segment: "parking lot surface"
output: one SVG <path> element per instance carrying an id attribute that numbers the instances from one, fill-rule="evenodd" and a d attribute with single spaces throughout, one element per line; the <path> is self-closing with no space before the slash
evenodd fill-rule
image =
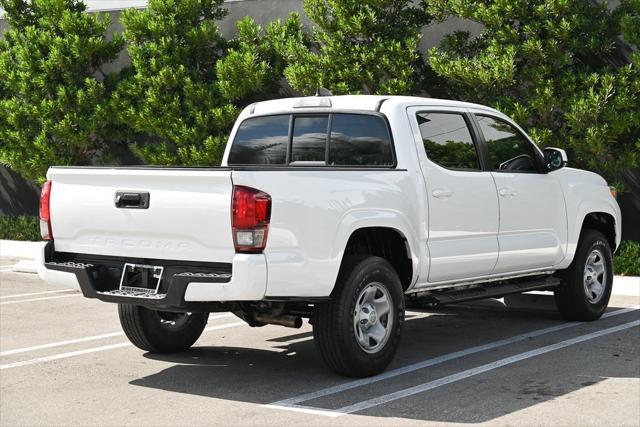
<path id="1" fill-rule="evenodd" d="M 120 329 L 116 306 L 82 298 L 81 294 L 45 284 L 35 275 L 7 271 L 13 260 L 0 259 L 0 425 L 330 425 L 438 425 L 484 423 L 494 425 L 596 425 L 636 426 L 640 424 L 640 302 L 637 296 L 613 295 L 608 313 L 599 321 L 588 323 L 564 322 L 554 309 L 551 295 L 535 294 L 430 310 L 408 310 L 401 347 L 393 364 L 380 376 L 359 380 L 340 377 L 327 370 L 314 347 L 309 324 L 298 330 L 275 326 L 251 328 L 230 313 L 211 313 L 205 333 L 189 352 L 170 355 L 151 355 L 131 346 Z"/>

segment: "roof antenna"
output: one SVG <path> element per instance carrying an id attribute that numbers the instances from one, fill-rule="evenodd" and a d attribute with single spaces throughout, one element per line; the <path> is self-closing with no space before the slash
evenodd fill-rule
<path id="1" fill-rule="evenodd" d="M 333 96 L 332 92 L 327 89 L 323 87 L 318 87 L 315 96 Z"/>

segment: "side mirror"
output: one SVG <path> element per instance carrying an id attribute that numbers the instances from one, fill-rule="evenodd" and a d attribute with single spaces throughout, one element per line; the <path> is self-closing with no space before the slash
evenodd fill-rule
<path id="1" fill-rule="evenodd" d="M 545 160 L 545 164 L 547 171 L 551 172 L 563 168 L 568 162 L 568 158 L 565 150 L 557 148 L 548 147 L 543 150 Z"/>

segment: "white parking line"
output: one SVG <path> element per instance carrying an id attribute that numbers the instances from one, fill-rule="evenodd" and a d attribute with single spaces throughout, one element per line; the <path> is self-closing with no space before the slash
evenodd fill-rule
<path id="1" fill-rule="evenodd" d="M 6 356 L 45 349 L 50 348 L 74 344 L 84 342 L 109 338 L 124 335 L 124 332 L 113 332 L 115 333 L 110 333 L 92 336 L 81 338 L 58 342 L 49 343 L 30 347 L 22 348 L 0 352 L 0 356 Z"/>
<path id="2" fill-rule="evenodd" d="M 282 345 L 289 345 L 307 341 L 315 339 L 312 337 L 314 336 L 310 336 L 308 337 L 304 337 L 296 339 L 293 339 L 289 341 L 284 342 L 280 342 L 277 344 Z"/>
<path id="3" fill-rule="evenodd" d="M 34 296 L 38 295 L 51 294 L 67 292 L 74 292 L 77 290 L 73 289 L 64 289 L 62 290 L 55 290 L 39 292 L 29 293 L 17 294 L 0 296 L 0 300 L 2 299 L 6 299 L 22 297 Z"/>
<path id="4" fill-rule="evenodd" d="M 376 406 L 424 392 L 502 367 L 527 359 L 600 337 L 635 327 L 640 325 L 640 320 L 634 321 L 586 334 L 553 344 L 535 349 L 486 364 L 435 380 L 378 397 L 340 408 L 335 412 L 346 414 L 361 411 Z"/>
<path id="5" fill-rule="evenodd" d="M 269 404 L 271 405 L 262 405 L 274 409 L 278 409 L 285 410 L 293 412 L 298 412 L 315 415 L 320 415 L 328 417 L 339 417 L 346 414 L 332 410 L 328 410 L 319 408 L 315 408 L 306 406 L 298 405 L 287 406 L 283 405 Z"/>
<path id="6" fill-rule="evenodd" d="M 121 343 L 91 348 L 75 351 L 51 355 L 33 359 L 11 363 L 0 365 L 0 370 L 8 369 L 42 363 L 86 354 L 93 353 L 115 349 L 132 346 L 130 342 Z M 206 332 L 230 328 L 245 325 L 245 322 L 236 322 L 227 324 L 219 325 L 203 329 Z"/>
<path id="7" fill-rule="evenodd" d="M 13 368 L 47 362 L 56 360 L 66 358 L 92 353 L 109 350 L 131 346 L 133 344 L 126 342 L 98 347 L 52 355 L 23 361 L 0 365 L 0 370 Z"/>
<path id="8" fill-rule="evenodd" d="M 63 298 L 74 297 L 80 297 L 83 295 L 79 293 L 76 294 L 55 296 L 45 297 L 34 298 L 21 300 L 14 300 L 2 302 L 0 302 L 0 305 L 5 305 L 21 303 L 40 301 L 46 300 L 50 300 Z"/>
<path id="9" fill-rule="evenodd" d="M 124 332 L 120 331 L 121 332 L 116 332 L 68 340 L 44 344 L 23 348 L 16 349 L 0 352 L 0 357 L 5 356 L 50 348 L 69 345 L 79 343 L 104 339 L 124 335 Z M 213 315 L 209 317 L 209 320 L 214 320 L 224 318 L 233 317 L 233 313 L 225 313 L 217 315 Z"/>
<path id="10" fill-rule="evenodd" d="M 292 410 L 291 408 L 299 407 L 298 403 L 323 397 L 384 380 L 449 361 L 492 349 L 527 340 L 536 337 L 584 324 L 581 322 L 569 322 L 558 325 L 533 331 L 519 335 L 478 346 L 447 354 L 388 371 L 373 377 L 360 379 L 341 384 L 268 404 L 262 406 L 275 408 Z M 607 318 L 631 312 L 640 309 L 640 306 L 634 306 L 605 313 L 601 318 Z"/>

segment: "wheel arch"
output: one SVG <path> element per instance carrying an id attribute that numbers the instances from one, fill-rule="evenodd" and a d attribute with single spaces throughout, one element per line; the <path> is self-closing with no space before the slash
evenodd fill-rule
<path id="1" fill-rule="evenodd" d="M 617 248 L 617 241 L 616 222 L 615 218 L 611 213 L 596 211 L 586 213 L 583 218 L 580 229 L 580 235 L 586 229 L 596 230 L 602 233 L 607 239 L 613 253 Z"/>
<path id="2" fill-rule="evenodd" d="M 417 279 L 418 267 L 418 257 L 406 232 L 397 227 L 385 225 L 364 225 L 355 228 L 350 232 L 342 248 L 339 271 L 344 267 L 346 258 L 353 255 L 366 255 L 377 256 L 386 259 L 394 268 L 400 278 L 404 292 L 410 288 Z M 332 293 L 336 290 L 334 285 Z"/>
<path id="3" fill-rule="evenodd" d="M 611 247 L 613 253 L 620 244 L 621 236 L 620 211 L 612 197 L 610 201 L 604 199 L 585 199 L 575 205 L 568 203 L 568 229 L 567 250 L 565 259 L 556 267 L 561 270 L 569 266 L 575 256 L 580 237 L 584 228 L 595 227 L 595 229 L 604 233 Z M 606 227 L 602 227 L 602 223 L 606 224 Z"/>

